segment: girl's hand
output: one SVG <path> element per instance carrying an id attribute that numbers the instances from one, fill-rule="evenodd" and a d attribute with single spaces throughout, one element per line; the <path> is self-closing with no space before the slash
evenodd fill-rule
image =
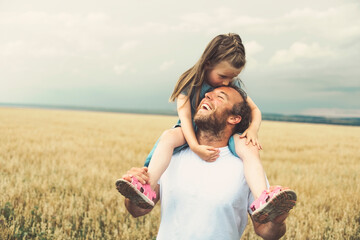
<path id="1" fill-rule="evenodd" d="M 127 182 L 131 182 L 131 177 L 135 177 L 140 183 L 144 184 L 148 183 L 149 179 L 148 169 L 147 167 L 137 168 L 134 167 L 127 171 L 127 173 L 122 176 L 123 179 L 129 181 Z"/>
<path id="2" fill-rule="evenodd" d="M 220 150 L 216 148 L 210 146 L 204 145 L 199 145 L 192 149 L 199 157 L 205 161 L 210 162 L 214 162 L 219 156 Z"/>
<path id="3" fill-rule="evenodd" d="M 247 138 L 246 143 L 246 144 L 250 144 L 248 143 L 252 142 L 253 146 L 257 146 L 259 150 L 262 150 L 262 147 L 258 139 L 257 132 L 249 128 L 245 130 L 242 134 L 241 136 L 240 134 L 240 138 L 245 138 L 245 137 Z"/>

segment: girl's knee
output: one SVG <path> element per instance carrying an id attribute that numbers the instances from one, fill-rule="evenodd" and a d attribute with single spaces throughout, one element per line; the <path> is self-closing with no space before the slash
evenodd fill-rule
<path id="1" fill-rule="evenodd" d="M 172 128 L 174 129 L 168 129 L 163 132 L 161 136 L 161 138 L 168 139 L 172 139 L 170 138 L 176 137 L 177 133 L 176 132 L 176 128 Z"/>
<path id="2" fill-rule="evenodd" d="M 182 133 L 181 128 L 175 128 L 171 129 L 165 130 L 161 136 L 160 141 L 165 142 L 170 145 L 177 147 L 176 145 L 180 138 L 183 138 L 183 134 Z"/>

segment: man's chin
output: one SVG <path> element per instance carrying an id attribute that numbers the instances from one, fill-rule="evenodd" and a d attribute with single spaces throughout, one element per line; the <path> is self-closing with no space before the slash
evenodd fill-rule
<path id="1" fill-rule="evenodd" d="M 212 113 L 212 111 L 205 109 L 199 109 L 196 113 L 195 117 L 196 116 L 203 117 L 210 116 Z"/>
<path id="2" fill-rule="evenodd" d="M 205 113 L 198 112 L 194 117 L 194 121 L 195 123 L 197 126 L 196 122 L 199 122 L 201 126 L 202 124 L 203 123 L 207 123 L 209 121 L 210 117 L 210 115 Z"/>
<path id="3" fill-rule="evenodd" d="M 227 117 L 222 114 L 218 112 L 219 113 L 210 110 L 204 109 L 199 109 L 195 115 L 194 118 L 195 123 L 197 126 L 199 130 L 207 131 L 212 132 L 215 136 L 219 133 L 224 129 L 226 125 L 226 121 Z"/>
<path id="4" fill-rule="evenodd" d="M 199 121 L 204 121 L 202 120 L 206 119 L 206 115 L 199 113 L 198 113 L 194 116 L 194 120 L 195 122 L 201 120 Z"/>

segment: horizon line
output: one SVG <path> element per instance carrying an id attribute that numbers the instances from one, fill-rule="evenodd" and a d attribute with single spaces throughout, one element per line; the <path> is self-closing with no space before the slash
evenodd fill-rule
<path id="1" fill-rule="evenodd" d="M 169 116 L 177 116 L 176 110 L 164 109 L 134 109 L 120 108 L 98 107 L 73 106 L 67 105 L 60 105 L 38 104 L 9 103 L 0 103 L 0 107 L 28 108 L 43 109 L 74 110 L 82 111 L 105 112 L 121 113 L 140 114 L 149 114 Z M 267 113 L 262 113 L 262 119 L 266 121 L 294 122 L 305 123 L 324 124 L 337 125 L 360 126 L 360 117 L 338 117 L 318 116 L 298 114 Z"/>

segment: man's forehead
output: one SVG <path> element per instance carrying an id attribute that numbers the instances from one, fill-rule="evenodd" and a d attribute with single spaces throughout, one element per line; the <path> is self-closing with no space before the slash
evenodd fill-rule
<path id="1" fill-rule="evenodd" d="M 235 89 L 231 87 L 223 86 L 221 87 L 217 87 L 219 88 L 214 89 L 214 91 L 225 94 L 229 99 L 230 100 L 236 101 L 236 102 L 240 101 L 241 102 L 243 101 L 242 97 L 239 92 Z"/>

